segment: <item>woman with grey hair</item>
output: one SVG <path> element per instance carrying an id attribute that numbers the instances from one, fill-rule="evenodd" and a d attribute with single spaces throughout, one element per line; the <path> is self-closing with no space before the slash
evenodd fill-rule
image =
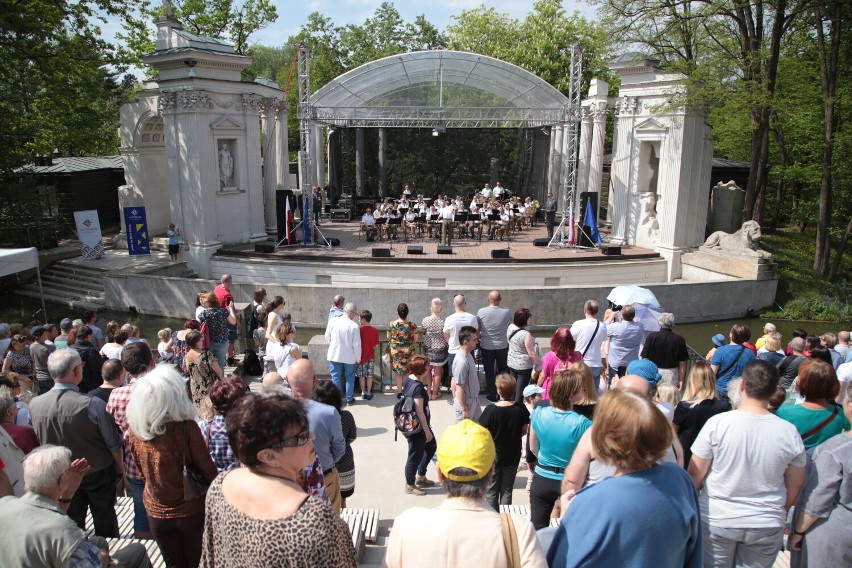
<path id="1" fill-rule="evenodd" d="M 127 417 L 130 429 L 129 449 L 146 480 L 143 496 L 151 531 L 161 550 L 168 566 L 197 566 L 200 562 L 205 513 L 205 493 L 195 494 L 189 490 L 194 483 L 188 478 L 199 479 L 208 485 L 216 477 L 217 471 L 195 418 L 195 411 L 187 395 L 183 379 L 173 367 L 161 365 L 145 375 L 145 380 L 137 382 L 127 407 Z"/>
<path id="2" fill-rule="evenodd" d="M 9 346 L 11 342 L 11 328 L 9 324 L 5 322 L 0 322 L 0 353 L 4 353 Z"/>

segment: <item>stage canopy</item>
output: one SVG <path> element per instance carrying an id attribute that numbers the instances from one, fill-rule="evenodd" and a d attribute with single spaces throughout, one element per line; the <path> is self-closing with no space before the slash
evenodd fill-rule
<path id="1" fill-rule="evenodd" d="M 35 247 L 22 249 L 0 249 L 0 277 L 6 276 L 27 270 L 37 268 L 39 264 L 37 249 Z"/>
<path id="2" fill-rule="evenodd" d="M 515 65 L 491 57 L 465 52 L 436 50 L 409 53 L 391 56 L 365 64 L 334 79 L 309 97 L 310 120 L 331 126 L 350 127 L 485 128 L 528 128 L 565 123 L 569 118 L 570 100 L 541 78 Z"/>

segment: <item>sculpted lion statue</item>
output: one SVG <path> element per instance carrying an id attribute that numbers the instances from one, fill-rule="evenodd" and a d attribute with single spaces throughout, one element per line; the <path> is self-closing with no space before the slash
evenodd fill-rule
<path id="1" fill-rule="evenodd" d="M 758 258 L 771 258 L 771 253 L 761 250 L 758 242 L 762 237 L 760 225 L 755 221 L 751 220 L 746 222 L 742 225 L 741 229 L 732 234 L 721 231 L 714 232 L 708 237 L 703 246 L 709 249 L 717 250 L 730 253 Z"/>

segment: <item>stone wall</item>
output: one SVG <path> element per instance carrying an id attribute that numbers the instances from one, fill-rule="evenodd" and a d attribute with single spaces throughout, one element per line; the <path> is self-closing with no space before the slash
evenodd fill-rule
<path id="1" fill-rule="evenodd" d="M 316 327 L 325 327 L 332 296 L 339 292 L 361 309 L 369 309 L 373 314 L 373 324 L 382 327 L 397 317 L 396 308 L 401 301 L 409 305 L 411 321 L 419 322 L 429 314 L 431 298 L 439 297 L 445 302 L 445 314 L 451 313 L 452 296 L 456 293 L 466 294 L 469 312 L 485 306 L 489 290 L 496 288 L 501 291 L 504 305 L 511 308 L 528 307 L 533 314 L 532 327 L 551 327 L 572 322 L 582 317 L 582 305 L 585 300 L 594 298 L 604 306 L 612 285 L 570 286 L 548 288 L 491 286 L 472 289 L 401 289 L 319 285 L 257 283 L 266 288 L 268 296 L 280 295 L 285 298 L 287 311 L 291 313 L 295 324 Z M 678 324 L 743 317 L 749 309 L 756 311 L 772 306 L 778 281 L 725 280 L 713 282 L 680 282 L 648 285 L 666 310 L 675 313 Z M 140 313 L 182 318 L 194 315 L 196 292 L 203 290 L 212 290 L 217 282 L 212 280 L 136 275 L 111 275 L 103 277 L 107 308 L 124 310 L 133 305 Z M 255 284 L 236 283 L 232 290 L 237 302 L 251 302 Z"/>

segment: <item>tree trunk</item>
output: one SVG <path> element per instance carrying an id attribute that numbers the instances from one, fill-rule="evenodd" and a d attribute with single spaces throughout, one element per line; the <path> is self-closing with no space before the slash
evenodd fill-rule
<path id="1" fill-rule="evenodd" d="M 814 271 L 825 276 L 829 271 L 830 250 L 829 229 L 831 218 L 833 145 L 836 126 L 834 113 L 835 107 L 836 82 L 841 30 L 841 5 L 838 0 L 828 6 L 831 12 L 827 17 L 830 23 L 829 31 L 830 51 L 827 55 L 823 27 L 823 16 L 821 7 L 818 3 L 814 9 L 817 44 L 820 61 L 820 69 L 824 106 L 824 134 L 822 158 L 822 177 L 820 187 L 820 197 L 816 236 L 814 263 L 813 267 Z"/>
<path id="2" fill-rule="evenodd" d="M 838 246 L 838 248 L 828 276 L 829 281 L 834 281 L 838 273 L 849 236 L 852 231 L 852 217 L 851 215 L 843 236 Z"/>

